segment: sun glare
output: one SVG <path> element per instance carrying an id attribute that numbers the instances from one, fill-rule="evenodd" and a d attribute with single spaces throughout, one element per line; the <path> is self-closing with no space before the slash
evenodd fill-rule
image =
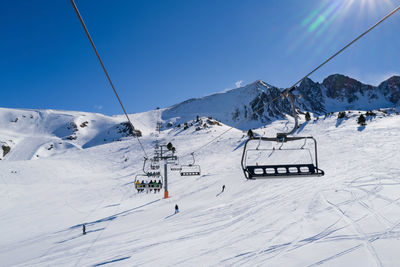
<path id="1" fill-rule="evenodd" d="M 378 4 L 378 0 L 323 0 L 321 4 L 306 17 L 301 23 L 302 27 L 307 27 L 307 32 L 314 32 L 318 35 L 322 34 L 331 24 L 342 16 L 346 15 L 350 12 L 354 12 L 358 10 L 357 14 L 359 15 L 368 12 L 373 12 L 379 9 L 383 8 L 387 8 L 392 5 L 392 0 L 379 0 L 379 6 Z"/>
<path id="2" fill-rule="evenodd" d="M 337 32 L 341 27 L 342 23 L 351 15 L 353 20 L 356 22 L 361 19 L 374 13 L 379 13 L 386 12 L 395 7 L 395 0 L 321 0 L 318 5 L 304 16 L 298 26 L 292 31 L 295 32 L 300 33 L 301 38 L 292 43 L 292 47 L 288 48 L 288 54 L 294 51 L 306 41 L 310 46 L 313 42 L 324 43 L 331 43 L 334 41 L 338 41 Z"/>

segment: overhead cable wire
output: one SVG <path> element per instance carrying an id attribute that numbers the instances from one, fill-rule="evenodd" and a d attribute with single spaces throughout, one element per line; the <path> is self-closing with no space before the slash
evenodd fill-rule
<path id="1" fill-rule="evenodd" d="M 88 30 L 78 9 L 74 1 L 75 0 L 70 0 L 71 3 L 76 13 L 85 32 L 87 36 L 101 66 L 106 76 L 108 81 L 111 86 L 118 101 L 132 129 L 132 132 L 137 139 L 140 146 L 147 159 L 147 154 L 138 136 L 135 132 L 135 129 L 129 117 L 121 100 L 110 77 L 97 50 Z"/>
<path id="2" fill-rule="evenodd" d="M 263 106 L 256 110 L 251 113 L 249 117 L 254 114 L 260 111 L 277 100 L 282 97 L 288 97 L 289 94 L 295 90 L 297 85 L 307 78 L 315 72 L 334 58 L 340 54 L 349 47 L 367 34 L 398 11 L 400 10 L 400 5 L 393 10 L 384 17 L 353 40 L 341 49 L 315 68 L 310 72 L 287 89 L 283 91 L 281 95 L 267 102 Z M 239 125 L 243 122 L 249 118 L 245 118 L 235 124 L 204 145 L 201 146 L 194 151 L 189 154 L 195 153 L 195 152 L 200 150 L 214 142 L 231 130 Z"/>

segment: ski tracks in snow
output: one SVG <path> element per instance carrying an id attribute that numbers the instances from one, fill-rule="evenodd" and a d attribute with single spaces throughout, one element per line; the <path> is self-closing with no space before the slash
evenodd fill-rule
<path id="1" fill-rule="evenodd" d="M 338 215 L 342 218 L 343 218 L 359 237 L 363 242 L 363 246 L 367 249 L 367 253 L 371 255 L 372 260 L 374 260 L 378 267 L 379 266 L 383 266 L 381 261 L 378 256 L 367 235 L 364 233 L 362 231 L 355 221 L 345 214 L 342 209 L 333 203 L 326 199 L 326 198 L 323 193 L 321 191 L 320 195 L 323 200 L 336 211 Z"/>

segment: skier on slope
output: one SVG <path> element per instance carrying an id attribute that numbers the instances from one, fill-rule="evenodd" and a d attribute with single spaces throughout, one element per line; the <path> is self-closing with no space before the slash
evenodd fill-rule
<path id="1" fill-rule="evenodd" d="M 175 206 L 175 214 L 179 212 L 179 208 L 177 204 Z"/>
<path id="2" fill-rule="evenodd" d="M 221 193 L 224 192 L 225 188 L 225 184 L 224 186 L 223 184 Z"/>

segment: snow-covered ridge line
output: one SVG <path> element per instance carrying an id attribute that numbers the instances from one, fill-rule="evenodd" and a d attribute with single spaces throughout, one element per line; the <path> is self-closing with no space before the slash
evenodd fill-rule
<path id="1" fill-rule="evenodd" d="M 108 116 L 96 113 L 69 111 L 45 110 L 19 109 L 10 109 L 0 108 L 0 140 L 1 148 L 0 159 L 9 160 L 27 160 L 45 157 L 78 149 L 87 148 L 112 142 L 119 141 L 128 136 L 132 136 L 132 130 L 126 122 L 124 116 Z M 151 130 L 146 127 L 146 123 L 151 124 L 150 120 L 146 121 L 145 116 L 141 116 L 140 122 L 145 121 L 145 125 L 136 120 L 137 115 L 133 115 L 134 120 L 143 130 L 147 135 Z"/>
<path id="2" fill-rule="evenodd" d="M 19 160 L 47 157 L 51 155 L 66 151 L 91 147 L 120 140 L 132 134 L 122 115 L 111 116 L 95 113 L 72 111 L 20 109 L 10 109 L 0 108 L 0 136 L 1 148 L 0 159 Z M 279 96 L 282 89 L 270 85 L 259 80 L 248 85 L 238 88 L 200 98 L 193 98 L 168 108 L 154 110 L 130 115 L 136 129 L 145 136 L 154 133 L 158 122 L 163 124 L 162 130 L 182 125 L 199 117 L 211 117 L 229 126 L 234 126 L 242 130 L 262 127 L 278 119 L 283 119 L 290 113 L 290 105 L 286 99 L 280 99 L 273 103 L 266 105 L 270 100 Z M 296 98 L 296 105 L 301 113 L 308 111 L 317 115 L 348 110 L 377 110 L 381 108 L 389 108 L 398 106 L 400 101 L 400 76 L 394 76 L 383 82 L 377 87 L 366 85 L 348 77 L 337 74 L 328 77 L 321 83 L 316 83 L 309 79 L 304 80 L 298 88 L 297 92 L 301 97 Z"/>
<path id="3" fill-rule="evenodd" d="M 272 99 L 278 96 L 283 89 L 268 84 L 260 80 L 245 86 L 199 98 L 193 98 L 167 108 L 162 113 L 162 118 L 167 121 L 171 120 L 177 123 L 182 123 L 186 121 L 191 120 L 198 115 L 205 117 L 210 116 L 219 120 L 228 125 L 235 125 L 240 121 L 244 121 L 237 127 L 243 130 L 251 128 L 258 128 L 274 120 L 284 118 L 286 114 L 290 113 L 289 104 L 286 100 L 279 100 L 269 105 L 264 105 Z M 327 76 L 322 83 L 314 82 L 310 79 L 304 80 L 299 86 L 297 92 L 301 97 L 296 99 L 296 105 L 300 111 L 307 111 L 319 114 L 355 109 L 360 110 L 368 110 L 398 106 L 400 103 L 400 76 L 394 76 L 384 81 L 378 86 L 367 85 L 349 77 L 338 74 Z"/>

